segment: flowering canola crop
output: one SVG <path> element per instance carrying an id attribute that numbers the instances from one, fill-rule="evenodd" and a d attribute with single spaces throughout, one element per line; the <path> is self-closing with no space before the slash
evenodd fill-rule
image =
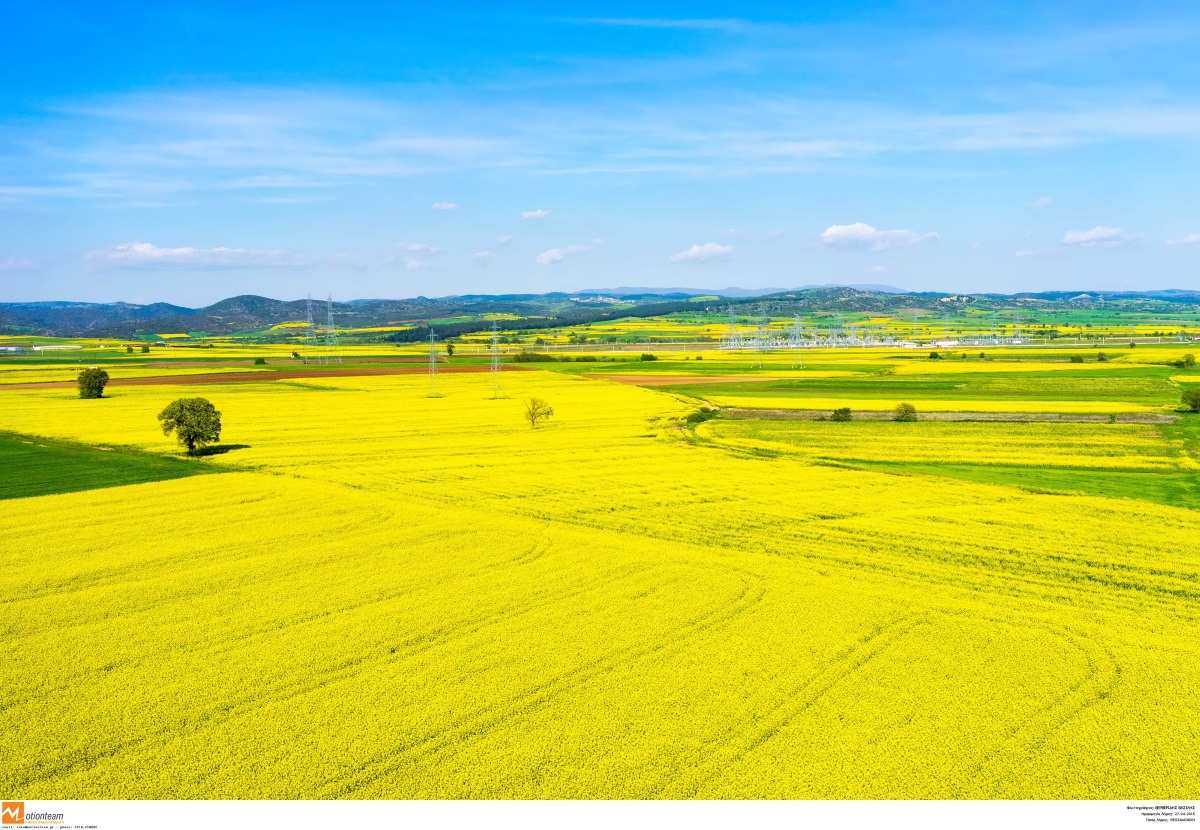
<path id="1" fill-rule="evenodd" d="M 820 428 L 929 429 L 896 453 L 924 459 L 949 441 L 956 453 L 1004 461 L 1033 452 L 1105 468 L 1124 454 L 1145 469 L 1183 469 L 1189 461 L 1141 425 L 807 424 L 794 435 L 684 431 L 677 419 L 695 407 L 665 392 L 535 371 L 502 374 L 505 398 L 493 401 L 487 375 L 441 376 L 435 398 L 421 376 L 356 377 L 186 387 L 221 410 L 230 452 L 197 461 L 229 473 L 0 502 L 0 596 L 6 656 L 0 674 L 0 789 L 19 798 L 1139 798 L 1195 795 L 1200 731 L 1200 517 L 1187 510 L 1132 500 L 1034 494 L 1007 487 L 839 468 L 818 463 L 836 444 Z M 104 400 L 82 403 L 68 390 L 6 390 L 0 429 L 175 453 L 153 417 L 181 389 L 119 386 Z M 553 404 L 556 416 L 534 431 L 521 418 L 524 398 L 534 394 Z M 786 451 L 767 458 L 714 439 L 773 441 Z M 878 453 L 879 435 L 862 435 L 866 452 Z"/>

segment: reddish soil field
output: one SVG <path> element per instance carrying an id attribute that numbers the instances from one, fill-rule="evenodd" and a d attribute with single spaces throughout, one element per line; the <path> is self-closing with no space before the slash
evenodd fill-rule
<path id="1" fill-rule="evenodd" d="M 279 380 L 390 375 L 402 375 L 423 374 L 428 371 L 426 366 L 413 365 L 392 367 L 351 367 L 342 369 L 282 370 L 263 370 L 257 371 L 129 378 L 114 378 L 109 381 L 110 386 L 177 385 L 204 385 L 245 382 L 267 382 Z M 25 383 L 0 385 L 0 390 L 75 388 L 75 381 L 53 381 L 38 383 Z M 439 366 L 438 374 L 477 373 L 490 371 L 490 366 L 483 365 L 465 366 Z M 516 367 L 504 366 L 503 371 L 521 370 Z"/>
<path id="2" fill-rule="evenodd" d="M 703 384 L 710 383 L 734 383 L 794 379 L 782 376 L 778 377 L 766 377 L 758 376 L 750 377 L 706 376 L 654 375 L 630 375 L 590 374 L 585 376 L 594 379 L 613 381 L 632 385 L 647 386 L 661 386 Z"/>

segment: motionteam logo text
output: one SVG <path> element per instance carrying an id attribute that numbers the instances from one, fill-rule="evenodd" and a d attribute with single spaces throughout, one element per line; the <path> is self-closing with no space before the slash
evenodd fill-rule
<path id="1" fill-rule="evenodd" d="M 3 826 L 55 823 L 61 824 L 64 820 L 64 813 L 35 812 L 26 813 L 24 801 L 3 801 L 0 805 L 0 822 Z"/>

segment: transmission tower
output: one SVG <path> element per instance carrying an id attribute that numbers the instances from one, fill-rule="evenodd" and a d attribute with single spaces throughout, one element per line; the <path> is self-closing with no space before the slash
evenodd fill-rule
<path id="1" fill-rule="evenodd" d="M 307 298 L 306 305 L 307 319 L 306 323 L 303 362 L 308 363 L 311 357 L 313 361 L 320 361 L 320 356 L 318 338 L 313 318 L 312 303 L 311 293 Z"/>
<path id="2" fill-rule="evenodd" d="M 340 355 L 339 341 L 336 329 L 334 325 L 332 297 L 330 294 L 327 300 L 327 320 L 325 336 L 325 343 L 327 355 L 325 362 L 341 364 L 342 362 Z"/>
<path id="3" fill-rule="evenodd" d="M 498 323 L 493 320 L 491 344 L 491 370 L 493 390 L 492 398 L 496 399 L 500 398 L 500 360 L 498 348 Z"/>
<path id="4" fill-rule="evenodd" d="M 431 325 L 429 337 L 430 349 L 429 357 L 430 397 L 439 397 L 437 383 L 437 365 L 436 338 L 434 330 Z"/>
<path id="5" fill-rule="evenodd" d="M 803 369 L 803 357 L 802 353 L 803 341 L 803 328 L 801 323 L 799 314 L 794 314 L 793 341 L 793 345 L 795 349 L 792 365 L 793 369 L 798 367 Z"/>
<path id="6" fill-rule="evenodd" d="M 759 318 L 754 339 L 754 352 L 755 356 L 752 368 L 763 368 L 763 353 L 767 347 L 767 331 L 768 323 L 765 305 L 760 303 L 759 308 Z"/>

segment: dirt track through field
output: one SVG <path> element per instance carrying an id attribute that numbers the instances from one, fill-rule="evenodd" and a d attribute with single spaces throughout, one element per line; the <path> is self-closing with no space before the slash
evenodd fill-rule
<path id="1" fill-rule="evenodd" d="M 247 382 L 263 382 L 325 378 L 425 374 L 428 370 L 426 366 L 401 366 L 397 367 L 352 367 L 343 369 L 281 370 L 155 376 L 127 378 L 111 378 L 108 386 L 205 385 Z M 76 382 L 72 380 L 34 383 L 0 384 L 0 390 L 39 389 L 54 389 L 75 388 Z M 478 373 L 491 371 L 489 365 L 471 365 L 467 366 L 438 366 L 438 374 Z M 505 366 L 502 371 L 522 370 L 517 367 Z"/>
<path id="2" fill-rule="evenodd" d="M 1003 412 L 934 411 L 918 413 L 918 420 L 926 421 L 1047 422 L 1111 423 L 1108 414 Z M 721 408 L 719 417 L 730 419 L 795 420 L 811 420 L 828 419 L 831 414 L 831 410 L 783 410 L 732 408 Z M 1147 413 L 1122 413 L 1114 415 L 1116 423 L 1147 423 L 1160 424 L 1175 422 L 1175 417 L 1167 414 Z M 853 420 L 890 421 L 895 416 L 892 411 L 856 411 L 852 413 Z"/>
<path id="3" fill-rule="evenodd" d="M 763 382 L 767 381 L 796 379 L 788 376 L 752 376 L 746 377 L 732 376 L 691 376 L 669 375 L 633 375 L 611 374 L 589 374 L 584 376 L 592 379 L 612 381 L 631 385 L 646 386 L 663 386 L 722 383 Z"/>

